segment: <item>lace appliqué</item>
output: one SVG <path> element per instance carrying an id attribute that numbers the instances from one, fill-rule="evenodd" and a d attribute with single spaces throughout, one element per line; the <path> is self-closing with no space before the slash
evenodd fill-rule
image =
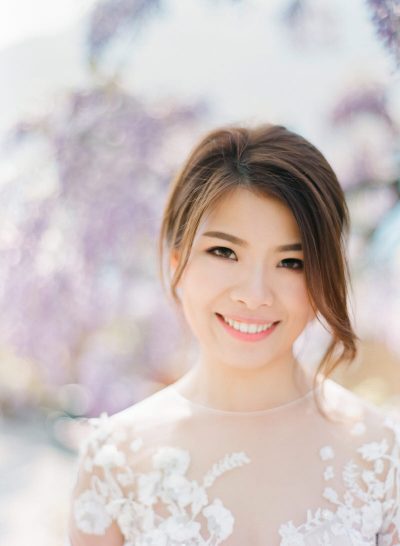
<path id="1" fill-rule="evenodd" d="M 344 467 L 342 476 L 346 489 L 342 499 L 333 487 L 326 485 L 322 496 L 335 506 L 336 510 L 318 509 L 313 513 L 308 509 L 306 522 L 296 527 L 291 520 L 280 526 L 279 533 L 282 538 L 280 546 L 306 546 L 306 536 L 316 533 L 316 543 L 320 546 L 332 546 L 342 544 L 341 540 L 335 542 L 335 537 L 345 537 L 342 542 L 357 546 L 369 546 L 378 544 L 380 546 L 400 546 L 400 458 L 399 454 L 400 442 L 400 422 L 386 415 L 383 425 L 393 431 L 395 440 L 391 452 L 386 438 L 379 442 L 370 442 L 356 449 L 369 468 L 362 467 L 351 459 Z M 328 445 L 320 449 L 320 459 L 327 462 L 323 476 L 328 483 L 334 476 L 334 468 L 331 463 L 335 456 L 333 447 Z M 365 429 L 364 423 L 360 422 L 353 426 L 352 434 L 362 434 Z M 385 469 L 385 461 L 389 467 L 385 478 L 380 478 Z M 390 528 L 390 531 L 379 534 L 380 530 Z"/>
<path id="2" fill-rule="evenodd" d="M 210 501 L 207 490 L 220 475 L 250 462 L 249 457 L 243 452 L 236 452 L 229 454 L 213 465 L 204 477 L 201 485 L 195 480 L 189 480 L 186 473 L 190 465 L 190 455 L 188 451 L 175 447 L 165 446 L 158 448 L 152 457 L 152 470 L 145 473 L 136 472 L 128 465 L 125 453 L 117 448 L 118 442 L 127 438 L 122 431 L 112 431 L 110 419 L 104 412 L 99 419 L 89 419 L 90 425 L 94 429 L 87 442 L 82 449 L 85 454 L 82 467 L 89 473 L 96 471 L 91 477 L 90 487 L 74 500 L 73 512 L 77 527 L 87 534 L 104 535 L 113 520 L 117 522 L 126 542 L 124 546 L 143 546 L 147 545 L 168 546 L 217 546 L 233 533 L 234 517 L 218 497 Z M 195 519 L 201 512 L 206 519 L 209 536 L 204 539 L 200 533 L 202 525 Z M 128 447 L 133 452 L 138 452 L 143 445 L 142 438 L 136 438 Z M 167 514 L 162 516 L 154 510 L 160 502 L 165 507 Z M 122 487 L 127 487 L 127 492 L 123 491 Z"/>

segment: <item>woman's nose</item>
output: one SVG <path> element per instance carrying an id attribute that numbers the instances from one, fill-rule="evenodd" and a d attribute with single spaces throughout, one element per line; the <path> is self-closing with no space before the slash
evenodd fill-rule
<path id="1" fill-rule="evenodd" d="M 274 292 L 271 283 L 271 279 L 268 279 L 265 269 L 260 268 L 259 270 L 254 270 L 249 273 L 244 280 L 233 289 L 231 294 L 233 299 L 245 303 L 248 308 L 255 309 L 262 305 L 272 306 L 274 299 Z"/>

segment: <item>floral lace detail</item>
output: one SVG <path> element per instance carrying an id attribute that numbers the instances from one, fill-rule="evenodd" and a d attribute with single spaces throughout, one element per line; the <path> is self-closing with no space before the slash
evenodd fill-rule
<path id="1" fill-rule="evenodd" d="M 175 447 L 165 446 L 158 448 L 152 456 L 152 470 L 145 473 L 135 472 L 127 463 L 126 454 L 117 447 L 119 441 L 126 441 L 126 434 L 121 431 L 113 432 L 110 418 L 104 412 L 99 419 L 90 419 L 89 423 L 93 429 L 88 441 L 81 449 L 85 454 L 82 467 L 89 473 L 96 471 L 91 477 L 90 487 L 74 500 L 73 512 L 77 527 L 86 534 L 104 535 L 113 520 L 117 522 L 126 542 L 124 546 L 217 546 L 227 539 L 233 532 L 234 518 L 219 498 L 209 500 L 207 490 L 220 475 L 250 462 L 249 457 L 243 452 L 235 452 L 228 455 L 213 465 L 204 477 L 201 485 L 195 480 L 189 480 L 186 474 L 190 465 L 190 455 L 188 451 Z M 201 525 L 195 519 L 201 512 L 206 519 L 209 536 L 205 539 L 200 535 Z M 131 452 L 138 452 L 144 444 L 140 437 L 130 443 L 129 448 Z M 162 516 L 153 509 L 159 503 L 163 503 L 170 515 Z M 128 493 L 124 493 L 122 487 L 128 487 Z"/>
<path id="2" fill-rule="evenodd" d="M 345 544 L 356 546 L 400 546 L 400 421 L 387 415 L 383 424 L 393 431 L 395 441 L 390 452 L 386 437 L 379 442 L 367 443 L 358 448 L 358 452 L 369 468 L 362 467 L 351 460 L 343 467 L 342 476 L 346 489 L 342 499 L 333 487 L 327 485 L 323 492 L 323 497 L 336 507 L 336 510 L 318 509 L 313 513 L 308 509 L 306 522 L 296 527 L 291 520 L 280 526 L 279 533 L 282 538 L 280 546 L 306 546 L 307 535 L 318 534 L 315 544 L 323 546 L 333 546 Z M 320 449 L 320 459 L 327 462 L 323 476 L 328 483 L 334 476 L 334 469 L 331 463 L 335 456 L 333 446 L 327 445 Z M 362 434 L 365 430 L 365 423 L 359 422 L 353 427 L 352 434 Z M 380 477 L 385 471 L 385 460 L 389 469 L 384 479 Z M 330 530 L 324 530 L 328 522 Z M 335 542 L 335 536 L 343 538 Z"/>
<path id="3" fill-rule="evenodd" d="M 144 442 L 140 436 L 130 442 L 124 429 L 116 429 L 107 415 L 103 413 L 99 419 L 89 419 L 93 430 L 82 450 L 83 454 L 82 467 L 91 479 L 89 485 L 73 502 L 73 512 L 77 528 L 86 534 L 103 535 L 115 520 L 125 539 L 124 546 L 215 546 L 221 544 L 234 533 L 234 516 L 219 498 L 209 499 L 207 491 L 224 472 L 252 462 L 244 451 L 228 454 L 212 466 L 200 483 L 186 476 L 191 460 L 188 450 L 166 445 L 155 449 L 151 457 L 151 470 L 147 472 L 135 472 L 134 465 L 128 463 L 129 454 L 140 453 Z M 386 415 L 383 425 L 392 432 L 393 443 L 385 437 L 381 440 L 362 444 L 356 451 L 363 460 L 361 465 L 351 458 L 340 471 L 345 492 L 341 496 L 334 486 L 333 480 L 339 473 L 335 465 L 336 451 L 332 445 L 325 445 L 319 449 L 319 458 L 324 464 L 323 477 L 326 484 L 321 494 L 333 507 L 306 511 L 306 521 L 297 527 L 291 520 L 279 526 L 280 546 L 400 546 L 400 420 Z M 361 436 L 367 429 L 362 421 L 353 426 L 352 434 Z M 204 533 L 197 518 L 201 513 L 205 518 L 208 536 L 203 538 Z M 127 442 L 128 449 L 119 449 L 120 442 Z M 165 516 L 155 509 L 161 506 L 165 509 Z"/>

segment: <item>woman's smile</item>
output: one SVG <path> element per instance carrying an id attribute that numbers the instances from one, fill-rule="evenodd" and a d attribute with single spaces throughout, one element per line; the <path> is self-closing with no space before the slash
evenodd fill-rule
<path id="1" fill-rule="evenodd" d="M 242 324 L 238 330 L 238 323 L 236 322 L 232 325 L 227 322 L 220 314 L 216 313 L 219 322 L 230 335 L 237 339 L 244 341 L 249 341 L 253 342 L 258 341 L 264 339 L 273 333 L 277 327 L 280 321 L 273 322 L 265 327 L 259 327 L 260 331 L 250 331 L 255 329 L 255 327 L 250 326 Z"/>

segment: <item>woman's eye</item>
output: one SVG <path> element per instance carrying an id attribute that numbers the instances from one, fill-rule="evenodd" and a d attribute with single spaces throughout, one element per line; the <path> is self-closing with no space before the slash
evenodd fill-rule
<path id="1" fill-rule="evenodd" d="M 284 268 L 286 268 L 298 270 L 302 270 L 304 265 L 304 264 L 303 260 L 293 258 L 289 258 L 281 261 L 281 264 L 282 262 Z"/>
<path id="2" fill-rule="evenodd" d="M 220 257 L 226 259 L 230 259 L 228 255 L 235 253 L 231 249 L 227 247 L 223 247 L 219 246 L 220 247 L 214 247 L 207 250 L 207 252 L 217 257 Z M 302 270 L 304 265 L 302 260 L 293 258 L 289 258 L 281 261 L 282 267 L 294 270 Z"/>
<path id="3" fill-rule="evenodd" d="M 213 255 L 218 257 L 227 258 L 227 254 L 232 253 L 234 254 L 234 252 L 230 249 L 226 247 L 215 247 L 208 249 L 207 252 Z"/>

